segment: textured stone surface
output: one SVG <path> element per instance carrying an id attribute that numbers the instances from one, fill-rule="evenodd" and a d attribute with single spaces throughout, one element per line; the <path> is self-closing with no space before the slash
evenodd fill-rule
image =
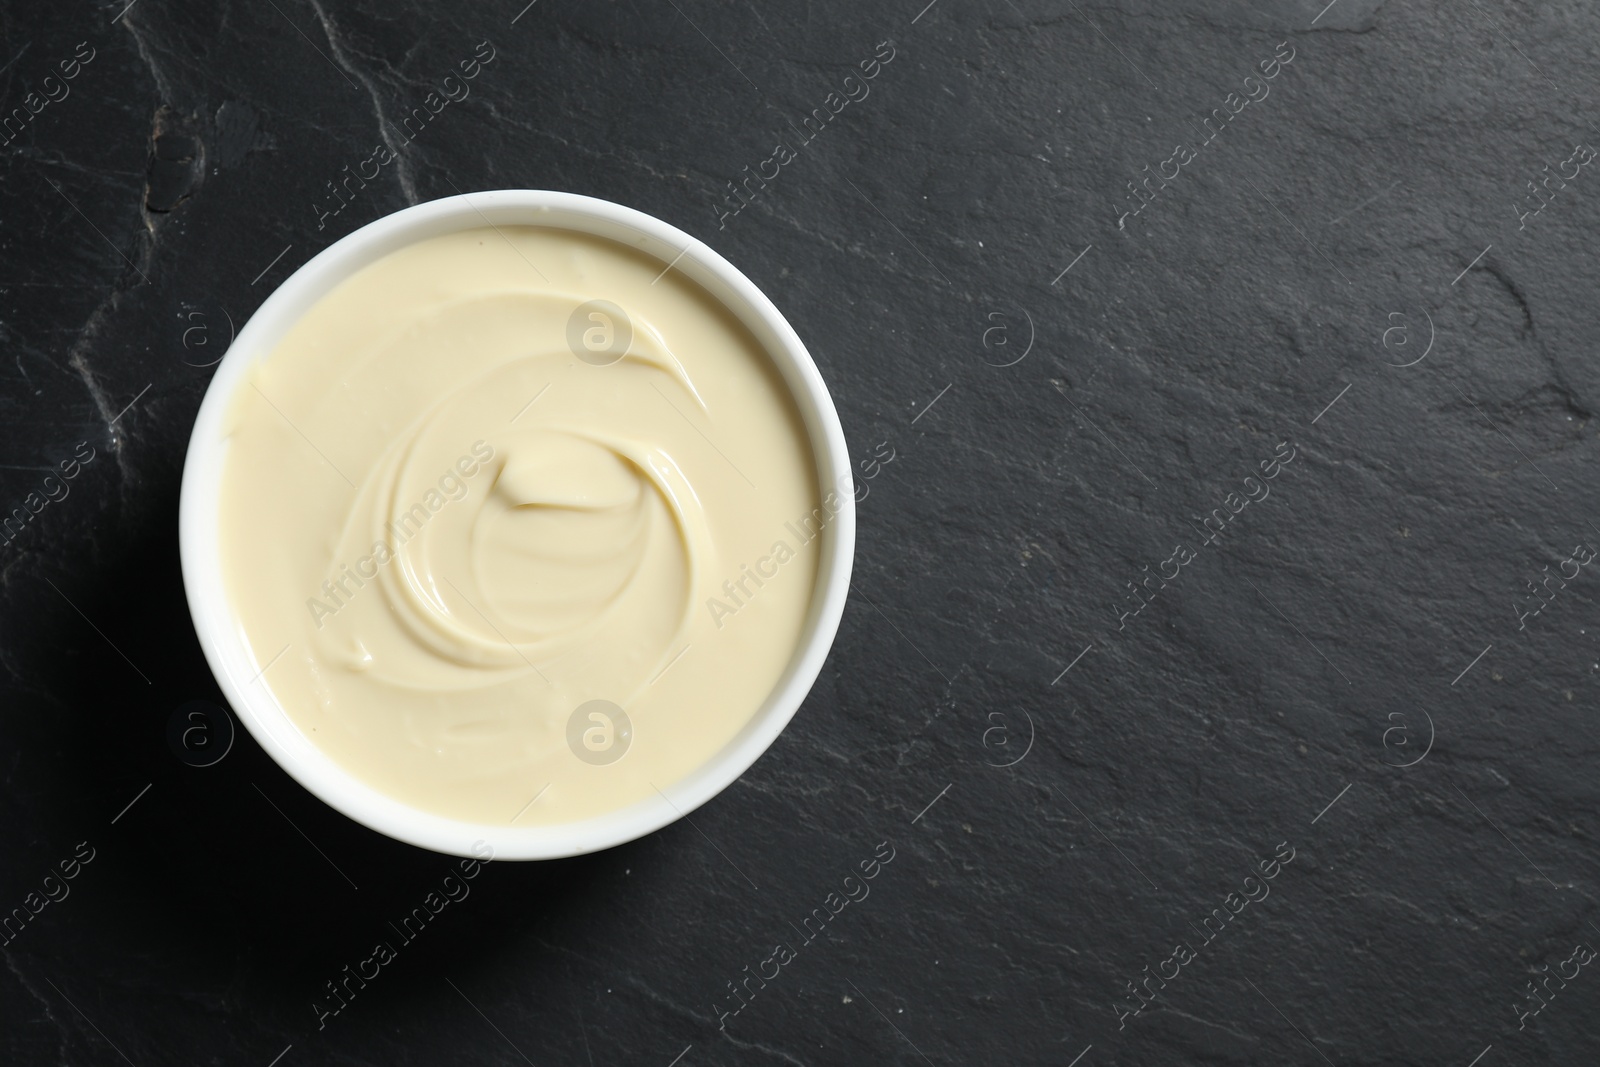
<path id="1" fill-rule="evenodd" d="M 1598 1055 L 1600 975 L 1584 968 L 1518 1029 L 1525 985 L 1599 940 L 1595 774 L 1600 575 L 1585 567 L 1534 617 L 1527 587 L 1600 539 L 1593 414 L 1600 399 L 1595 254 L 1600 178 L 1573 147 L 1600 142 L 1587 110 L 1600 79 L 1600 21 L 1584 3 L 1158 2 L 663 3 L 142 0 L 2 6 L 0 113 L 45 102 L 0 149 L 0 484 L 9 511 L 84 442 L 95 456 L 0 554 L 0 909 L 19 907 L 86 841 L 94 859 L 0 951 L 0 1062 L 20 1064 L 386 1064 L 1081 1063 L 1575 1064 Z M 608 854 L 548 865 L 495 864 L 320 1031 L 311 1004 L 438 884 L 452 864 L 352 825 L 296 786 L 242 733 L 222 763 L 197 769 L 175 758 L 165 731 L 180 704 L 218 697 L 188 621 L 176 557 L 176 499 L 186 439 L 215 358 L 275 283 L 338 237 L 410 202 L 507 185 L 570 190 L 638 206 L 703 237 L 762 285 L 805 338 L 831 387 L 865 478 L 854 594 L 826 671 L 788 732 L 742 780 L 687 821 Z M 717 226 L 725 184 L 756 166 L 885 39 L 896 56 L 752 203 Z M 408 144 L 394 125 L 485 39 L 496 58 Z M 895 858 L 810 944 L 795 927 L 886 840 Z M 1283 841 L 1295 858 L 1206 945 L 1197 927 Z M 1283 443 L 1294 457 L 1209 545 L 1199 523 Z M 325 187 L 385 143 L 400 159 L 335 215 Z M 737 1016 L 727 984 L 761 968 L 779 942 L 796 954 Z M 1199 950 L 1143 1011 L 1125 984 L 1162 968 L 1180 940 Z M 1138 614 L 1127 583 L 1177 566 L 1193 556 Z M 1294 58 L 1248 103 L 1246 78 L 1280 50 Z M 1128 181 L 1180 170 L 1135 216 Z M 1536 217 L 1529 181 L 1576 170 Z M 1233 94 L 1240 110 L 1212 140 L 1202 123 Z M 85 42 L 74 79 L 46 84 Z"/>

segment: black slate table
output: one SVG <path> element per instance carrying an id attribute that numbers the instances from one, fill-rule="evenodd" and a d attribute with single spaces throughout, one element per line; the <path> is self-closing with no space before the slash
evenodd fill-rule
<path id="1" fill-rule="evenodd" d="M 0 914 L 15 916 L 0 949 L 0 1060 L 7 1064 L 1078 1064 L 1585 1064 L 1600 1055 L 1595 687 L 1600 674 L 1597 300 L 1599 16 L 1591 5 L 1294 0 L 719 3 L 115 0 L 0 8 L 0 483 L 11 520 L 0 548 Z M 349 823 L 296 785 L 240 730 L 222 760 L 183 729 L 227 730 L 181 594 L 175 504 L 187 435 L 216 358 L 274 285 L 336 238 L 407 203 L 502 186 L 571 190 L 634 205 L 700 235 L 767 291 L 807 342 L 834 393 L 863 486 L 854 591 L 826 670 L 788 731 L 740 781 L 689 819 L 629 846 L 569 862 L 491 865 L 370 981 L 348 980 L 455 864 Z"/>

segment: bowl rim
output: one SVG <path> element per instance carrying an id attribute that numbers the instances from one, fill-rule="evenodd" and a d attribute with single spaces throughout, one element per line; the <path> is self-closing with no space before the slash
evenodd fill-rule
<path id="1" fill-rule="evenodd" d="M 838 630 L 850 585 L 855 539 L 855 486 L 842 427 L 827 387 L 802 340 L 767 296 L 724 257 L 699 239 L 645 212 L 596 198 L 552 190 L 502 189 L 458 194 L 408 207 L 368 223 L 325 248 L 280 283 L 242 327 L 217 365 L 198 411 L 185 458 L 179 502 L 179 548 L 185 593 L 201 648 L 228 704 L 263 749 L 295 780 L 336 811 L 386 836 L 444 854 L 481 858 L 486 844 L 495 859 L 551 859 L 595 852 L 642 837 L 686 815 L 732 784 L 766 751 L 793 717 L 817 678 Z M 544 826 L 499 826 L 454 819 L 408 805 L 359 780 L 306 737 L 259 679 L 270 666 L 253 656 L 227 600 L 221 565 L 218 495 L 226 455 L 226 412 L 250 372 L 314 303 L 355 271 L 400 248 L 435 236 L 487 226 L 540 226 L 592 234 L 637 248 L 697 283 L 751 331 L 784 381 L 808 434 L 821 502 L 833 490 L 840 507 L 822 527 L 815 585 L 795 653 L 769 695 L 742 729 L 695 772 L 631 806 L 585 820 Z"/>

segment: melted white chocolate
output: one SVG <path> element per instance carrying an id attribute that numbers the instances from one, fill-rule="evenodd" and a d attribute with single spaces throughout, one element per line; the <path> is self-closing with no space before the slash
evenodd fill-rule
<path id="1" fill-rule="evenodd" d="M 530 825 L 575 821 L 638 802 L 692 772 L 730 740 L 762 704 L 795 653 L 818 565 L 814 532 L 838 501 L 820 498 L 808 441 L 784 384 L 756 342 L 728 311 L 678 272 L 616 243 L 561 230 L 505 227 L 463 232 L 414 244 L 372 264 L 325 295 L 255 370 L 231 405 L 220 515 L 225 586 L 263 678 L 292 720 L 332 758 L 378 790 L 427 811 L 480 823 Z M 596 700 L 620 706 L 632 731 L 611 714 Z"/>

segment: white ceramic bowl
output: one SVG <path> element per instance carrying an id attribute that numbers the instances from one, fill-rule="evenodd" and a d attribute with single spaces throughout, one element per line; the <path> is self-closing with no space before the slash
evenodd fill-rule
<path id="1" fill-rule="evenodd" d="M 259 307 L 221 360 L 200 407 L 184 466 L 180 507 L 180 553 L 186 593 L 201 646 L 228 702 L 263 748 L 298 782 L 344 815 L 391 837 L 439 852 L 466 856 L 479 841 L 492 846 L 495 859 L 545 859 L 595 852 L 648 834 L 708 801 L 752 765 L 788 723 L 816 679 L 836 633 L 847 595 L 853 560 L 855 517 L 849 457 L 836 410 L 814 362 L 792 327 L 754 284 L 707 244 L 656 218 L 607 201 L 552 191 L 503 190 L 465 194 L 421 204 L 377 220 L 333 244 L 295 272 Z M 491 826 L 451 819 L 407 805 L 368 786 L 336 763 L 300 731 L 265 685 L 254 682 L 264 666 L 249 653 L 225 591 L 219 549 L 218 495 L 228 444 L 224 429 L 226 410 L 253 365 L 266 357 L 310 306 L 351 274 L 403 246 L 436 236 L 491 224 L 543 226 L 581 231 L 639 248 L 696 282 L 742 321 L 769 355 L 788 387 L 808 433 L 822 493 L 837 487 L 844 508 L 822 530 L 818 576 L 800 641 L 782 677 L 742 731 L 695 772 L 660 795 L 617 812 L 577 822 L 543 827 Z"/>

